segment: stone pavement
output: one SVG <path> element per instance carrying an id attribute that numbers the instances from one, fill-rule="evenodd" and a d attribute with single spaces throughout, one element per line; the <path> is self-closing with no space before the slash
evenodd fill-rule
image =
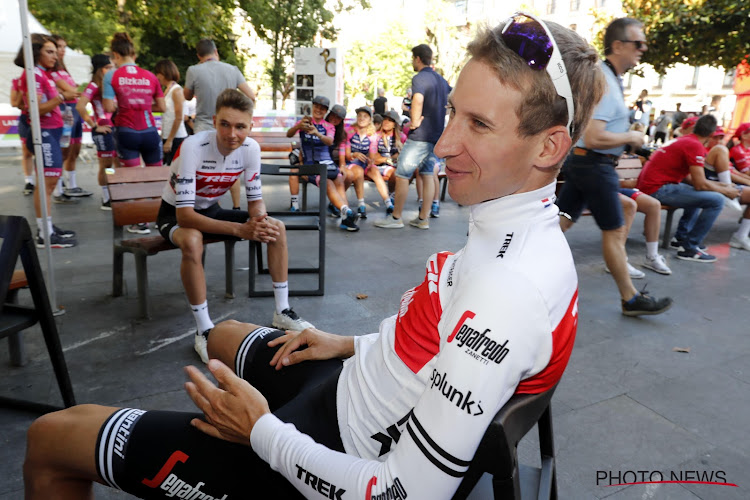
<path id="1" fill-rule="evenodd" d="M 664 315 L 635 319 L 621 316 L 615 284 L 604 271 L 598 231 L 591 217 L 583 218 L 568 236 L 576 260 L 580 283 L 580 320 L 575 349 L 553 400 L 559 495 L 566 499 L 750 499 L 750 434 L 746 430 L 750 405 L 750 328 L 749 252 L 729 248 L 726 244 L 739 216 L 727 208 L 706 240 L 719 262 L 709 265 L 679 261 L 667 252 L 673 276 L 661 276 L 648 271 L 644 281 L 656 295 L 673 295 L 676 305 Z M 136 321 L 135 269 L 131 256 L 125 256 L 126 296 L 111 297 L 111 214 L 100 210 L 98 193 L 74 206 L 53 205 L 56 225 L 78 231 L 79 247 L 53 251 L 58 301 L 67 313 L 57 319 L 77 402 L 165 409 L 191 410 L 192 404 L 182 389 L 184 365 L 199 363 L 192 347 L 194 323 L 181 290 L 178 253 L 168 252 L 149 258 L 152 320 Z M 468 210 L 448 200 L 429 230 L 380 230 L 371 225 L 384 211 L 372 185 L 367 192 L 369 214 L 359 233 L 344 233 L 328 220 L 326 292 L 324 297 L 290 298 L 296 312 L 323 330 L 352 335 L 376 331 L 380 320 L 395 312 L 401 294 L 422 279 L 426 259 L 436 250 L 457 250 L 465 242 Z M 215 321 L 230 318 L 267 324 L 272 319 L 273 299 L 247 299 L 247 270 L 235 270 L 236 299 L 223 298 L 223 245 L 210 245 L 206 261 L 210 310 Z M 31 362 L 23 368 L 11 368 L 5 346 L 0 355 L 0 392 L 59 404 L 59 395 L 39 330 L 29 330 L 25 335 Z M 0 500 L 22 499 L 22 469 L 26 431 L 35 416 L 0 408 Z M 24 197 L 18 151 L 0 151 L 0 213 L 34 217 L 31 197 Z M 308 262 L 316 256 L 313 236 L 290 234 L 291 264 Z M 288 191 L 281 179 L 268 179 L 263 188 L 269 209 L 281 209 L 288 204 Z M 638 215 L 627 246 L 633 265 L 643 260 L 642 217 Z M 693 484 L 610 485 L 662 479 L 669 479 L 735 482 L 739 487 Z M 79 162 L 79 184 L 95 192 L 95 162 Z M 518 449 L 523 463 L 535 464 L 533 430 Z M 237 244 L 236 266 L 247 267 L 248 245 Z M 97 498 L 118 499 L 131 496 L 97 487 Z M 290 286 L 304 286 L 311 277 L 291 276 Z M 416 209 L 413 191 L 407 209 L 406 218 Z M 674 352 L 674 347 L 689 348 L 690 353 Z M 28 292 L 21 292 L 22 301 L 29 300 Z M 42 250 L 39 260 L 47 266 Z M 474 498 L 488 498 L 485 491 Z"/>

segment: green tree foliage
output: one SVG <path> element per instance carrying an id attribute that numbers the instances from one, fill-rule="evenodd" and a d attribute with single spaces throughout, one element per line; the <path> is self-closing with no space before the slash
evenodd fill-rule
<path id="1" fill-rule="evenodd" d="M 127 31 L 135 42 L 139 65 L 150 70 L 157 61 L 164 58 L 173 60 L 180 70 L 183 79 L 188 66 L 197 62 L 194 47 L 201 38 L 211 38 L 216 44 L 222 59 L 233 64 L 241 63 L 234 51 L 227 27 L 232 25 L 235 0 L 182 0 L 178 3 L 165 0 L 151 0 L 147 2 L 132 0 L 29 0 L 29 9 L 50 32 L 62 35 L 71 46 L 89 55 L 109 51 L 109 42 L 112 34 L 117 31 Z"/>
<path id="2" fill-rule="evenodd" d="M 644 23 L 649 45 L 649 49 L 643 57 L 643 62 L 650 63 L 659 74 L 678 62 L 695 66 L 721 66 L 727 69 L 734 67 L 746 59 L 750 53 L 750 3 L 746 0 L 623 0 L 623 8 L 629 16 L 640 20 Z"/>
<path id="3" fill-rule="evenodd" d="M 405 95 L 407 89 L 411 84 L 411 79 L 414 74 L 411 64 L 410 49 L 420 42 L 409 39 L 405 25 L 399 21 L 389 26 L 389 29 L 376 38 L 355 42 L 353 46 L 346 51 L 344 68 L 345 80 L 345 95 L 349 98 L 361 95 L 372 97 L 374 93 L 376 81 L 378 86 L 395 95 Z"/>
<path id="4" fill-rule="evenodd" d="M 319 39 L 336 40 L 336 31 L 333 24 L 334 11 L 340 12 L 354 8 L 369 8 L 369 0 L 338 0 L 333 11 L 326 9 L 327 0 L 239 0 L 239 5 L 248 15 L 258 37 L 272 48 L 271 60 L 267 63 L 266 71 L 270 78 L 272 89 L 273 106 L 276 110 L 277 100 L 277 92 L 283 90 L 288 79 L 288 74 L 292 71 L 293 53 L 295 47 L 314 46 Z"/>

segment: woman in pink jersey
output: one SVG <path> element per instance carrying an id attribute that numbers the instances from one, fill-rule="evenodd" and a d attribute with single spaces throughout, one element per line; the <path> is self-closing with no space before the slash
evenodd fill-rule
<path id="1" fill-rule="evenodd" d="M 70 202 L 69 197 L 83 197 L 90 196 L 94 193 L 85 190 L 77 185 L 76 172 L 76 163 L 80 152 L 83 130 L 81 117 L 76 109 L 77 100 L 80 96 L 75 82 L 64 64 L 64 58 L 67 46 L 66 40 L 58 34 L 51 36 L 57 47 L 58 58 L 54 69 L 48 72 L 58 89 L 66 94 L 66 102 L 59 107 L 63 115 L 69 108 L 73 118 L 73 122 L 69 146 L 63 149 L 64 168 L 63 179 L 59 181 L 53 196 L 53 200 L 58 203 Z"/>
<path id="2" fill-rule="evenodd" d="M 389 197 L 387 186 L 374 162 L 378 140 L 372 120 L 372 111 L 367 105 L 357 109 L 357 122 L 349 129 L 346 150 L 347 169 L 345 182 L 347 187 L 353 183 L 358 200 L 358 213 L 361 218 L 366 218 L 366 211 L 364 199 L 364 180 L 365 176 L 373 180 L 385 204 L 387 213 L 391 213 L 393 204 Z"/>
<path id="3" fill-rule="evenodd" d="M 57 59 L 57 48 L 50 37 L 40 34 L 31 34 L 31 41 L 34 66 L 35 88 L 41 131 L 41 153 L 45 179 L 44 194 L 47 200 L 47 206 L 51 211 L 50 196 L 55 187 L 62 172 L 63 160 L 59 141 L 61 136 L 63 124 L 59 106 L 67 98 L 59 93 L 54 83 L 48 76 L 47 71 L 55 66 Z M 68 248 L 76 245 L 75 232 L 61 229 L 53 225 L 50 211 L 45 222 L 42 218 L 40 189 L 35 189 L 34 194 L 34 205 L 38 230 L 36 241 L 37 247 L 44 248 L 45 244 L 43 227 L 46 223 L 50 238 L 49 244 L 53 248 Z M 32 135 L 32 127 L 28 127 L 26 138 L 26 147 L 33 152 L 34 142 Z M 25 67 L 23 47 L 21 47 L 14 61 L 17 66 Z M 22 81 L 26 109 L 29 107 L 29 90 L 26 84 Z"/>
<path id="4" fill-rule="evenodd" d="M 162 143 L 151 111 L 165 112 L 166 106 L 161 87 L 155 75 L 149 71 L 135 65 L 135 49 L 132 41 L 127 33 L 115 33 L 110 44 L 112 53 L 111 57 L 116 69 L 106 74 L 103 83 L 103 103 L 105 111 L 114 113 L 113 120 L 115 128 L 115 136 L 119 158 L 124 167 L 140 166 L 141 156 L 146 166 L 162 166 Z"/>
<path id="5" fill-rule="evenodd" d="M 29 126 L 28 115 L 28 110 L 24 102 L 24 92 L 25 84 L 23 83 L 26 75 L 22 75 L 12 80 L 10 99 L 11 106 L 20 109 L 21 113 L 18 118 L 17 127 L 17 132 L 22 144 L 22 166 L 24 174 L 25 185 L 23 191 L 24 195 L 29 195 L 33 194 L 35 186 L 35 181 L 33 173 L 32 162 L 33 155 L 25 146 L 27 131 Z"/>
<path id="6" fill-rule="evenodd" d="M 92 79 L 79 99 L 76 108 L 82 119 L 92 129 L 92 139 L 96 147 L 99 167 L 98 182 L 102 189 L 102 197 L 101 210 L 112 210 L 106 180 L 106 169 L 120 166 L 119 161 L 116 156 L 114 138 L 112 128 L 111 114 L 104 110 L 101 91 L 104 75 L 114 68 L 108 55 L 102 54 L 97 54 L 92 57 Z M 88 114 L 86 106 L 90 103 L 93 110 L 93 116 Z"/>
<path id="7" fill-rule="evenodd" d="M 126 32 L 114 33 L 110 46 L 112 54 L 111 58 L 117 68 L 104 76 L 102 92 L 104 111 L 114 113 L 113 118 L 115 141 L 120 161 L 123 167 L 133 167 L 141 165 L 141 157 L 146 167 L 162 165 L 162 142 L 151 111 L 166 112 L 166 105 L 161 86 L 155 75 L 149 71 L 135 65 L 135 49 L 131 39 Z M 150 234 L 147 222 L 129 226 L 128 232 L 140 234 Z"/>
<path id="8" fill-rule="evenodd" d="M 733 139 L 738 142 L 730 150 L 730 157 L 736 169 L 740 172 L 746 174 L 750 174 L 750 122 L 747 122 L 740 125 L 735 132 Z"/>
<path id="9" fill-rule="evenodd" d="M 388 182 L 389 193 L 393 193 L 395 188 L 395 176 L 391 175 L 395 172 L 395 166 L 400 152 L 406 139 L 406 134 L 401 132 L 399 115 L 396 111 L 389 111 L 383 118 L 381 129 L 378 135 L 377 146 L 377 150 L 375 154 L 374 163 L 378 168 L 384 180 Z"/>

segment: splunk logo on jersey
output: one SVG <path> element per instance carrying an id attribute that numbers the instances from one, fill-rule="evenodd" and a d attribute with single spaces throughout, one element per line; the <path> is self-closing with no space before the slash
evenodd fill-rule
<path id="1" fill-rule="evenodd" d="M 430 389 L 437 389 L 445 398 L 456 406 L 460 410 L 464 411 L 468 414 L 474 416 L 478 416 L 484 413 L 481 405 L 481 401 L 477 402 L 471 398 L 472 394 L 470 389 L 467 392 L 461 391 L 454 387 L 448 380 L 447 373 L 441 373 L 434 368 L 430 380 Z"/>
<path id="2" fill-rule="evenodd" d="M 342 500 L 344 492 L 347 490 L 339 488 L 335 485 L 315 475 L 303 468 L 299 465 L 295 464 L 297 471 L 297 479 L 304 481 L 304 484 L 309 486 L 312 490 L 317 492 L 322 496 L 326 498 L 333 499 Z"/>
<path id="3" fill-rule="evenodd" d="M 377 484 L 377 477 L 373 476 L 368 482 L 366 490 L 365 500 L 395 500 L 406 499 L 408 495 L 399 478 L 398 477 L 394 478 L 392 486 L 386 485 L 383 493 L 373 495 L 372 492 L 373 487 Z"/>
<path id="4" fill-rule="evenodd" d="M 126 77 L 120 76 L 122 77 L 118 77 L 118 85 L 137 86 L 150 86 L 150 81 L 146 78 L 136 78 Z"/>
<path id="5" fill-rule="evenodd" d="M 205 486 L 205 482 L 199 481 L 194 485 L 178 477 L 172 470 L 179 463 L 185 463 L 189 458 L 188 454 L 178 450 L 173 452 L 162 467 L 152 479 L 144 478 L 141 483 L 150 488 L 164 490 L 167 497 L 175 497 L 188 500 L 228 500 L 228 493 L 221 496 L 212 495 L 200 490 Z"/>
<path id="6" fill-rule="evenodd" d="M 507 339 L 502 343 L 497 342 L 489 337 L 491 333 L 491 329 L 477 330 L 468 325 L 468 321 L 472 319 L 477 315 L 473 312 L 468 310 L 463 313 L 456 326 L 447 340 L 448 343 L 456 342 L 457 346 L 465 349 L 465 353 L 486 365 L 491 361 L 499 365 L 505 358 L 509 352 L 508 344 L 509 340 Z"/>

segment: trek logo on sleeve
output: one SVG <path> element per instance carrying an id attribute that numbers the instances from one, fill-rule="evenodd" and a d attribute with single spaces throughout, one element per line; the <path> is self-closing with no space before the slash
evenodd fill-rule
<path id="1" fill-rule="evenodd" d="M 178 463 L 184 463 L 188 460 L 189 456 L 181 451 L 177 450 L 170 456 L 162 467 L 155 476 L 151 479 L 144 478 L 141 483 L 150 488 L 158 488 L 164 490 L 167 497 L 175 497 L 183 499 L 208 500 L 228 500 L 228 494 L 223 494 L 223 496 L 213 496 L 200 490 L 205 486 L 205 482 L 199 481 L 193 485 L 180 478 L 175 474 L 171 472 Z"/>
<path id="2" fill-rule="evenodd" d="M 365 500 L 396 500 L 405 499 L 409 496 L 398 477 L 394 478 L 393 485 L 385 487 L 385 491 L 382 493 L 373 495 L 372 492 L 373 487 L 377 484 L 377 477 L 373 476 L 368 482 L 365 496 Z"/>
<path id="3" fill-rule="evenodd" d="M 503 243 L 499 250 L 498 254 L 497 254 L 496 258 L 504 258 L 504 256 L 509 247 L 513 237 L 514 233 L 512 231 L 511 233 L 507 233 Z"/>
<path id="4" fill-rule="evenodd" d="M 468 310 L 463 313 L 456 326 L 447 340 L 448 343 L 456 342 L 457 347 L 464 348 L 464 352 L 476 360 L 481 362 L 486 365 L 491 361 L 499 365 L 505 358 L 509 352 L 508 344 L 510 340 L 506 339 L 502 344 L 489 337 L 492 329 L 476 330 L 466 323 L 477 315 L 473 312 Z"/>
<path id="5" fill-rule="evenodd" d="M 454 387 L 448 380 L 447 373 L 441 373 L 434 368 L 430 380 L 430 389 L 436 389 L 450 402 L 456 406 L 459 410 L 463 411 L 472 416 L 478 416 L 483 414 L 484 412 L 481 406 L 481 401 L 478 402 L 472 399 L 472 394 L 471 390 L 466 391 L 461 391 Z"/>
<path id="6" fill-rule="evenodd" d="M 342 500 L 345 489 L 339 488 L 335 485 L 311 473 L 297 464 L 295 464 L 297 471 L 297 479 L 304 481 L 304 484 L 309 486 L 312 490 L 317 492 L 325 498 Z"/>

